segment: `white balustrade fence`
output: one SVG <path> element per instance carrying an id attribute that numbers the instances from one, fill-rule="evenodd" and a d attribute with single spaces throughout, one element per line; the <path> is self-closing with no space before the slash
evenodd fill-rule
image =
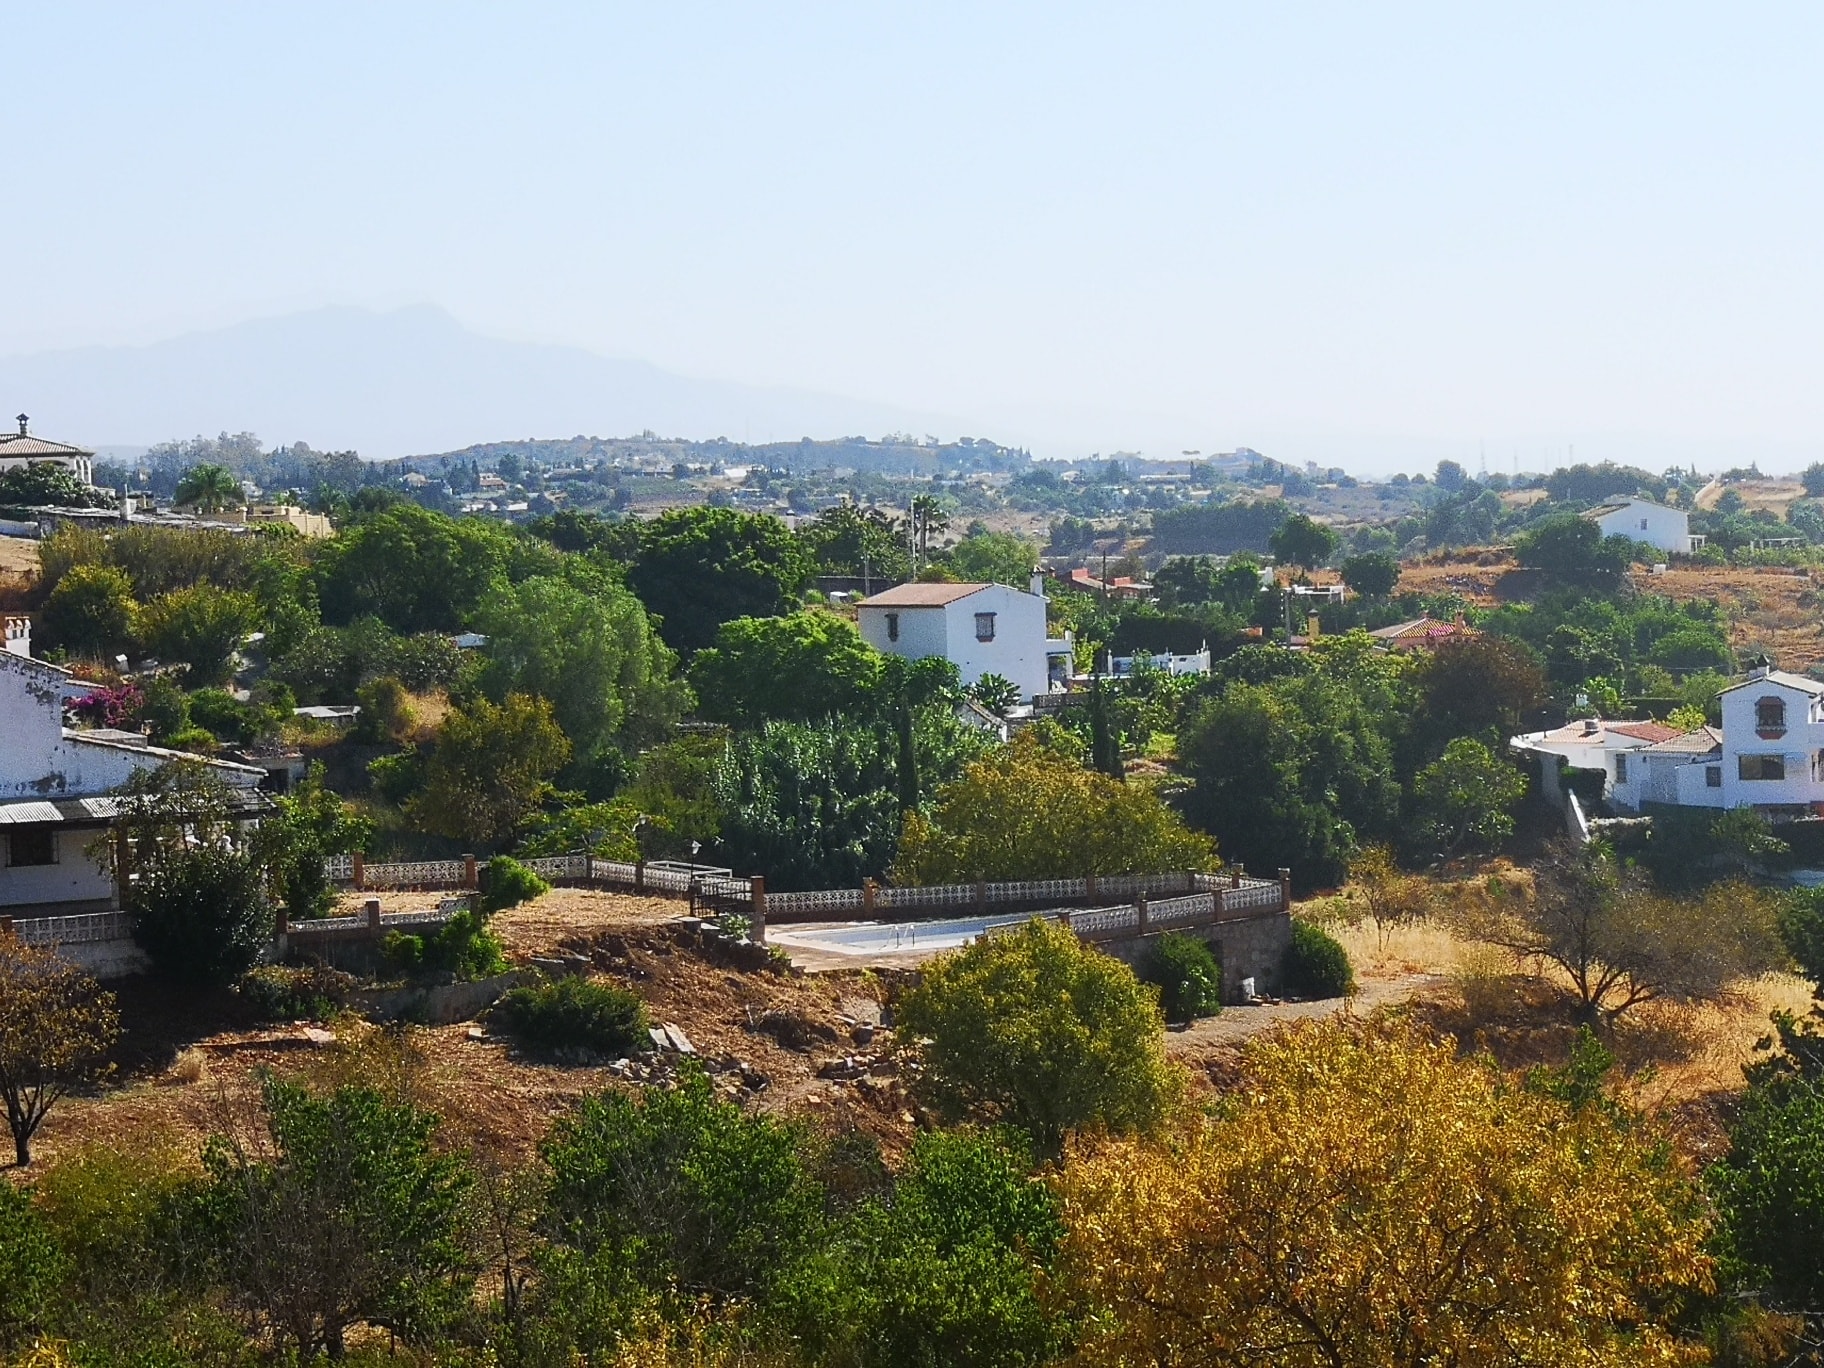
<path id="1" fill-rule="evenodd" d="M 22 943 L 39 946 L 92 944 L 132 938 L 129 917 L 123 912 L 96 913 L 13 920 L 12 930 Z"/>

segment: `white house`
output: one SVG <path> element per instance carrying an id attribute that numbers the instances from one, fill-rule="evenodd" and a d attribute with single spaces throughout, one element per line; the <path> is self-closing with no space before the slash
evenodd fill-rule
<path id="1" fill-rule="evenodd" d="M 1636 755 L 1679 736 L 1677 729 L 1655 722 L 1618 722 L 1592 718 L 1572 722 L 1560 728 L 1513 737 L 1510 744 L 1513 749 L 1540 759 L 1540 793 L 1554 803 L 1562 802 L 1559 768 L 1604 772 L 1604 797 L 1614 802 L 1617 784 L 1629 784 Z"/>
<path id="2" fill-rule="evenodd" d="M 1597 524 L 1604 536 L 1622 536 L 1634 541 L 1646 543 L 1668 553 L 1689 554 L 1701 548 L 1706 538 L 1690 534 L 1688 513 L 1645 499 L 1633 497 L 1611 500 L 1584 512 L 1581 516 Z"/>
<path id="3" fill-rule="evenodd" d="M 1026 701 L 1068 680 L 1074 643 L 1069 632 L 1061 639 L 1048 639 L 1045 595 L 994 583 L 907 583 L 868 598 L 858 605 L 858 628 L 863 639 L 880 652 L 912 659 L 940 656 L 954 663 L 966 687 L 990 672 L 1015 682 Z"/>
<path id="4" fill-rule="evenodd" d="M 39 464 L 52 464 L 66 469 L 83 484 L 91 484 L 93 452 L 73 445 L 38 438 L 29 433 L 29 417 L 21 413 L 17 418 L 18 433 L 0 435 L 0 473 L 16 468 Z"/>
<path id="5" fill-rule="evenodd" d="M 1551 732 L 1513 738 L 1513 748 L 1544 758 L 1542 789 L 1548 797 L 1558 797 L 1555 771 L 1560 760 L 1570 768 L 1603 771 L 1605 798 L 1619 811 L 1638 812 L 1655 805 L 1730 809 L 1747 806 L 1777 821 L 1824 816 L 1824 681 L 1762 667 L 1719 693 L 1723 726 L 1677 734 L 1657 723 L 1580 722 Z"/>
<path id="6" fill-rule="evenodd" d="M 106 795 L 141 769 L 156 768 L 183 754 L 152 746 L 134 732 L 73 730 L 63 725 L 64 703 L 92 689 L 63 669 L 10 650 L 0 652 L 0 915 L 40 916 L 111 910 L 119 904 L 111 860 L 98 845 L 116 812 L 115 800 Z M 259 768 L 210 760 L 208 764 L 232 787 L 247 793 L 249 806 L 259 805 L 252 792 L 266 772 Z"/>

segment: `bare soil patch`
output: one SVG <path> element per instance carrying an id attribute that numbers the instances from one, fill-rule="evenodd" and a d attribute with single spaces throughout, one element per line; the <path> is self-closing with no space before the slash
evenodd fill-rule
<path id="1" fill-rule="evenodd" d="M 728 964 L 676 929 L 683 903 L 561 888 L 494 919 L 513 960 L 538 955 L 584 956 L 591 974 L 625 984 L 642 998 L 654 1023 L 680 1026 L 724 1093 L 760 1111 L 792 1113 L 826 1134 L 862 1129 L 895 1156 L 908 1144 L 917 1118 L 893 1065 L 891 1027 L 856 1030 L 855 1022 L 886 1015 L 887 983 L 867 972 L 805 976 Z M 165 1134 L 193 1153 L 206 1135 L 252 1107 L 262 1076 L 330 1072 L 377 1029 L 348 1019 L 326 1029 L 306 1023 L 274 1025 L 249 1023 L 230 994 L 184 995 L 142 978 L 117 985 L 124 1027 L 112 1085 L 95 1095 L 69 1098 L 47 1120 L 36 1150 L 45 1159 L 102 1135 Z M 508 1040 L 460 1024 L 408 1030 L 414 1089 L 443 1114 L 449 1132 L 473 1143 L 481 1155 L 509 1163 L 527 1158 L 555 1119 L 591 1090 L 643 1086 L 617 1077 L 608 1062 L 564 1067 L 523 1054 Z M 432 905 L 435 894 L 376 894 L 389 911 Z M 799 1023 L 795 1031 L 780 1031 L 781 1019 Z"/>

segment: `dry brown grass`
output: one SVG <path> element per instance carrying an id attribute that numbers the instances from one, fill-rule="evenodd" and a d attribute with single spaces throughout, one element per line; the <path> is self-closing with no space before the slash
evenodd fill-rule
<path id="1" fill-rule="evenodd" d="M 175 1086 L 185 1086 L 202 1081 L 208 1074 L 207 1058 L 202 1051 L 194 1047 L 188 1047 L 179 1052 L 167 1073 L 166 1081 Z"/>
<path id="2" fill-rule="evenodd" d="M 1695 502 L 1698 508 L 1709 510 L 1714 508 L 1727 490 L 1734 490 L 1742 500 L 1744 513 L 1767 509 L 1783 519 L 1792 502 L 1805 497 L 1804 485 L 1796 479 L 1735 480 L 1726 485 L 1714 484 L 1701 491 Z"/>
<path id="3" fill-rule="evenodd" d="M 1566 977 L 1552 968 L 1516 960 L 1511 953 L 1459 936 L 1437 919 L 1392 930 L 1382 943 L 1370 922 L 1330 927 L 1348 951 L 1359 975 L 1376 979 L 1421 974 L 1440 976 L 1444 986 L 1419 998 L 1413 1010 L 1430 1024 L 1457 1037 L 1466 1050 L 1486 1051 L 1510 1069 L 1562 1063 L 1577 1032 L 1576 1004 Z M 1702 1117 L 1692 1122 L 1694 1147 L 1705 1148 L 1718 1139 L 1717 1114 L 1743 1087 L 1742 1067 L 1753 1059 L 1757 1042 L 1769 1034 L 1769 1015 L 1779 1008 L 1802 1015 L 1811 1007 L 1810 983 L 1792 974 L 1772 974 L 1737 984 L 1721 999 L 1689 1004 L 1654 1000 L 1629 1009 L 1605 1036 L 1640 1103 L 1657 1111 L 1699 1107 Z"/>
<path id="4" fill-rule="evenodd" d="M 1679 564 L 1658 576 L 1636 571 L 1631 579 L 1636 589 L 1680 602 L 1709 599 L 1721 608 L 1732 649 L 1739 654 L 1766 652 L 1784 669 L 1802 672 L 1824 661 L 1824 601 L 1810 572 L 1781 567 L 1719 567 Z M 1454 593 L 1481 607 L 1496 607 L 1524 581 L 1511 557 L 1473 548 L 1443 553 L 1402 567 L 1400 591 L 1428 594 Z"/>

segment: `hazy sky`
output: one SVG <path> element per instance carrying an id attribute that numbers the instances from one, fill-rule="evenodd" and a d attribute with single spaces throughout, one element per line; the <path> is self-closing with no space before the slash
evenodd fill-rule
<path id="1" fill-rule="evenodd" d="M 692 374 L 816 389 L 964 416 L 984 434 L 1055 450 L 1256 446 L 1271 453 L 1410 467 L 1444 456 L 1537 468 L 1564 456 L 1798 464 L 1824 454 L 1824 180 L 1824 9 L 1814 5 L 989 4 L 178 4 L 7 5 L 1 260 L 8 265 L 0 353 L 133 341 L 322 304 L 433 302 L 491 335 L 577 344 Z"/>

